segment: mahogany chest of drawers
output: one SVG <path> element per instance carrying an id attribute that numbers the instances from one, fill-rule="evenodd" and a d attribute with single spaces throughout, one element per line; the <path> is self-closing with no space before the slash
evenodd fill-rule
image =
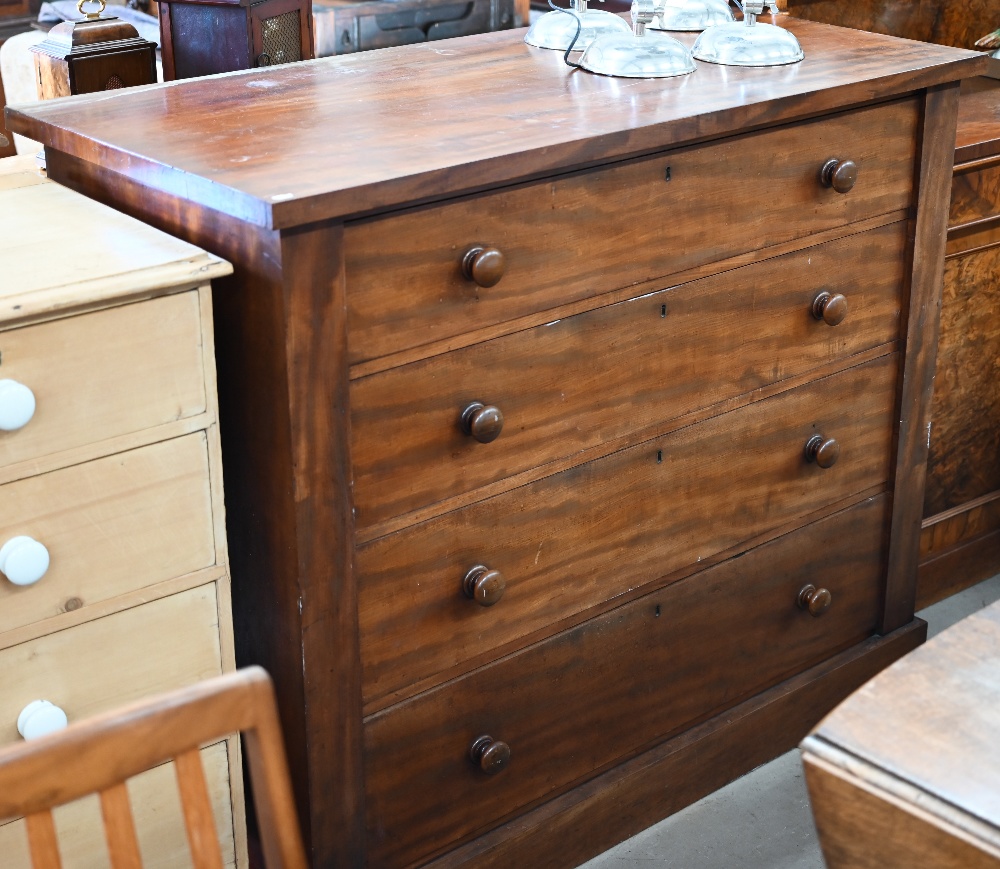
<path id="1" fill-rule="evenodd" d="M 49 728 L 101 713 L 156 692 L 180 687 L 235 668 L 216 400 L 209 281 L 231 272 L 228 263 L 38 176 L 33 156 L 11 158 L 15 172 L 0 166 L 0 242 L 4 281 L 0 302 L 0 744 L 41 735 Z M 150 770 L 128 783 L 145 865 L 173 869 L 191 865 L 173 770 L 169 765 Z M 242 774 L 237 735 L 201 749 L 226 867 L 247 866 Z M 108 865 L 99 802 L 95 796 L 63 806 L 55 812 L 64 865 L 88 869 Z M 20 819 L 0 818 L 0 861 L 6 869 L 29 868 L 27 831 Z"/>
<path id="2" fill-rule="evenodd" d="M 791 20 L 807 60 L 782 70 L 734 70 L 703 64 L 687 79 L 630 82 L 570 72 L 557 53 L 528 49 L 517 31 L 386 51 L 9 113 L 14 128 L 44 142 L 53 177 L 225 255 L 236 271 L 214 287 L 239 658 L 264 664 L 275 676 L 315 866 L 572 866 L 793 745 L 839 698 L 924 637 L 913 610 L 928 413 L 944 247 L 942 199 L 948 197 L 959 80 L 980 68 L 975 54 Z"/>

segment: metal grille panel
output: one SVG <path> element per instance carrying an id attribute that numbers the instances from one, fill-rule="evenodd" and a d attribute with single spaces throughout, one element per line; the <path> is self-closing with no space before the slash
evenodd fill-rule
<path id="1" fill-rule="evenodd" d="M 269 58 L 269 65 L 280 64 L 302 60 L 299 10 L 294 10 L 279 15 L 261 20 L 262 49 L 264 54 Z"/>

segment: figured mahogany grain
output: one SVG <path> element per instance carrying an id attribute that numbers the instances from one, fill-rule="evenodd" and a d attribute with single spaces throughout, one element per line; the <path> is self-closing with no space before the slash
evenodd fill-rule
<path id="1" fill-rule="evenodd" d="M 779 23 L 797 36 L 807 56 L 802 63 L 776 68 L 732 68 L 700 63 L 697 75 L 664 80 L 622 80 L 570 71 L 556 52 L 531 49 L 519 30 L 484 34 L 450 42 L 407 46 L 247 72 L 133 90 L 126 98 L 105 94 L 7 109 L 10 128 L 63 152 L 98 164 L 146 185 L 256 224 L 279 228 L 453 195 L 581 166 L 840 110 L 845 105 L 888 99 L 943 81 L 978 74 L 988 63 L 982 55 L 823 26 L 781 15 Z"/>
<path id="2" fill-rule="evenodd" d="M 793 534 L 625 606 L 365 721 L 365 742 L 372 861 L 382 865 L 404 865 L 450 841 L 460 840 L 520 807 L 588 775 L 697 719 L 702 719 L 872 634 L 878 618 L 887 499 L 880 497 L 824 520 L 805 533 Z M 468 745 L 482 732 L 510 745 L 509 765 L 489 779 L 464 756 Z M 798 608 L 797 595 L 805 580 L 833 589 L 834 604 L 820 620 Z M 425 794 L 418 802 L 410 796 L 419 789 Z"/>
<path id="3" fill-rule="evenodd" d="M 359 528 L 637 431 L 652 425 L 894 340 L 899 334 L 900 295 L 904 284 L 905 224 L 896 224 L 604 308 L 353 381 L 350 388 L 355 503 Z M 464 434 L 456 422 L 470 398 L 499 405 L 506 423 L 497 440 L 481 445 Z M 811 316 L 813 300 L 819 290 L 846 295 L 850 314 L 835 328 Z"/>
<path id="4" fill-rule="evenodd" d="M 877 672 L 925 640 L 926 623 L 916 620 L 888 636 L 871 638 L 766 691 L 535 808 L 427 864 L 430 869 L 492 869 L 499 866 L 577 866 L 668 815 L 679 810 L 795 746 L 816 720 Z"/>
<path id="5" fill-rule="evenodd" d="M 995 216 L 1000 212 L 1000 162 L 996 165 L 989 166 L 977 171 L 961 171 L 959 166 L 953 178 L 949 220 L 949 226 L 953 227 L 973 221 Z M 1000 121 L 998 121 L 998 133 L 1000 133 Z"/>
<path id="6" fill-rule="evenodd" d="M 957 129 L 955 162 L 958 164 L 997 157 L 1000 153 L 1000 81 L 986 77 L 977 77 L 963 81 Z"/>
<path id="7" fill-rule="evenodd" d="M 346 225 L 345 242 L 352 364 L 635 283 L 902 208 L 912 202 L 913 144 L 919 112 L 916 100 L 905 100 L 699 147 L 663 153 L 656 157 L 393 216 Z M 463 276 L 461 262 L 469 246 L 489 244 L 503 249 L 507 271 L 496 286 L 482 290 Z M 850 156 L 861 167 L 856 187 L 845 196 L 823 186 L 819 176 L 824 163 L 837 154 Z M 733 211 L 733 200 L 755 202 L 753 209 Z"/>
<path id="8" fill-rule="evenodd" d="M 526 635 L 759 534 L 888 479 L 897 357 L 890 355 L 800 388 L 572 469 L 359 547 L 357 561 L 364 700 L 369 708 L 381 706 L 391 692 L 487 650 Z M 463 576 L 477 563 L 503 571 L 506 587 L 502 600 L 489 608 L 478 607 L 463 594 Z M 805 461 L 804 443 L 819 429 L 839 434 L 844 453 L 835 467 L 825 471 Z"/>
<path id="9" fill-rule="evenodd" d="M 1000 452 L 997 448 L 997 433 L 1000 429 L 1000 260 L 1000 246 L 979 252 L 946 260 L 940 334 L 932 412 L 933 425 L 927 469 L 928 479 L 924 503 L 924 516 L 932 516 L 963 504 L 1000 488 Z"/>

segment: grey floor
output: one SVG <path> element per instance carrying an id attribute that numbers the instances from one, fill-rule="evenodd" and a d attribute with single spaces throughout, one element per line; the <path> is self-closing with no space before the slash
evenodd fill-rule
<path id="1" fill-rule="evenodd" d="M 737 869 L 825 869 L 810 811 L 797 749 L 784 755 L 586 863 L 581 869 Z M 1000 599 L 1000 575 L 918 613 L 928 624 L 930 637 L 976 611 Z"/>

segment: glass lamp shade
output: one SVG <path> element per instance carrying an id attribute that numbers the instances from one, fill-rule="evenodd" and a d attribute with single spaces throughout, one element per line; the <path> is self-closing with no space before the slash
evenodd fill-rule
<path id="1" fill-rule="evenodd" d="M 700 32 L 713 25 L 732 22 L 734 18 L 727 0 L 665 0 L 664 4 L 657 7 L 656 16 L 648 27 L 654 30 Z"/>
<path id="2" fill-rule="evenodd" d="M 792 33 L 774 25 L 757 23 L 749 15 L 750 21 L 717 24 L 707 29 L 697 38 L 692 49 L 693 56 L 698 60 L 729 66 L 764 67 L 790 64 L 803 60 L 804 54 L 798 41 Z"/>
<path id="3" fill-rule="evenodd" d="M 626 22 L 619 16 L 606 11 L 587 9 L 586 0 L 574 3 L 574 8 L 568 12 L 557 11 L 553 10 L 542 15 L 532 24 L 524 38 L 525 43 L 535 47 L 565 51 L 570 45 L 577 31 L 577 21 L 581 24 L 579 37 L 574 45 L 574 51 L 586 49 L 598 36 L 610 34 L 630 34 L 631 30 Z"/>

